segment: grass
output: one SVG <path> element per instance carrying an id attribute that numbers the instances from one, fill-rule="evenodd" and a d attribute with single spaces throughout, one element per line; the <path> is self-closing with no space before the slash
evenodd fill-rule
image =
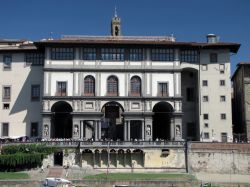
<path id="1" fill-rule="evenodd" d="M 15 172 L 0 172 L 0 180 L 16 179 L 28 179 L 29 177 L 27 173 Z"/>
<path id="2" fill-rule="evenodd" d="M 106 173 L 101 173 L 103 174 L 92 175 L 86 176 L 82 179 L 97 180 L 107 179 L 110 180 L 150 180 L 154 179 L 167 180 L 191 180 L 195 179 L 195 177 L 191 175 L 187 174 L 179 174 L 161 173 L 110 173 L 107 177 Z"/>

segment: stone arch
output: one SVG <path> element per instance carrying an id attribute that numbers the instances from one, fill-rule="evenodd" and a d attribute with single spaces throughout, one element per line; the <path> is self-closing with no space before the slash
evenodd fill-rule
<path id="1" fill-rule="evenodd" d="M 100 111 L 103 113 L 102 121 L 101 119 L 102 131 L 102 139 L 108 139 L 119 140 L 123 140 L 123 131 L 124 125 L 123 114 L 124 110 L 123 106 L 120 103 L 113 101 L 105 103 Z"/>
<path id="2" fill-rule="evenodd" d="M 55 103 L 54 103 L 51 108 L 51 112 L 53 113 L 52 117 L 51 138 L 72 138 L 72 117 L 71 113 L 73 110 L 70 104 L 64 101 L 59 101 Z"/>
<path id="3" fill-rule="evenodd" d="M 171 120 L 174 110 L 171 104 L 167 102 L 158 102 L 158 103 L 154 105 L 153 110 L 154 115 L 153 116 L 153 139 L 155 140 L 159 139 L 170 140 L 171 138 Z"/>

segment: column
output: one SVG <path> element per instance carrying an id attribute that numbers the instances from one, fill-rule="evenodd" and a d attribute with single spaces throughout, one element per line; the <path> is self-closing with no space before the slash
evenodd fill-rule
<path id="1" fill-rule="evenodd" d="M 98 139 L 101 140 L 101 121 L 97 121 L 98 125 Z"/>
<path id="2" fill-rule="evenodd" d="M 98 121 L 94 121 L 94 125 L 95 135 L 95 141 L 98 141 L 98 133 L 99 135 L 98 130 L 99 130 L 98 126 L 98 124 L 99 126 Z"/>
<path id="3" fill-rule="evenodd" d="M 142 140 L 145 140 L 145 125 L 144 120 L 141 121 L 142 129 Z"/>
<path id="4" fill-rule="evenodd" d="M 171 121 L 170 128 L 171 126 L 170 132 L 170 136 L 171 140 L 174 140 L 175 138 L 175 128 L 174 119 L 172 116 Z"/>
<path id="5" fill-rule="evenodd" d="M 127 138 L 129 142 L 130 140 L 130 121 L 131 120 L 127 121 Z"/>
<path id="6" fill-rule="evenodd" d="M 82 119 L 80 122 L 80 129 L 81 129 L 80 133 L 80 137 L 83 141 L 84 137 L 84 124 Z"/>
<path id="7" fill-rule="evenodd" d="M 127 121 L 125 121 L 124 126 L 123 132 L 124 134 L 124 141 L 127 141 Z"/>
<path id="8" fill-rule="evenodd" d="M 145 140 L 152 140 L 153 130 L 152 121 L 152 117 L 149 117 L 145 118 L 145 129 L 146 133 L 145 136 Z"/>

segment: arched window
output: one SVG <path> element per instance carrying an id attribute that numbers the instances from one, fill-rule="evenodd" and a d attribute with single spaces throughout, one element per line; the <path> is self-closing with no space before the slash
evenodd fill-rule
<path id="1" fill-rule="evenodd" d="M 140 96 L 141 94 L 141 81 L 140 77 L 136 76 L 135 76 L 131 78 L 130 83 L 130 95 L 133 96 Z"/>
<path id="2" fill-rule="evenodd" d="M 87 96 L 94 96 L 95 94 L 95 81 L 94 77 L 89 75 L 90 76 L 86 76 L 84 80 L 84 95 Z"/>
<path id="3" fill-rule="evenodd" d="M 107 81 L 107 95 L 110 96 L 118 96 L 118 81 L 117 77 L 113 76 L 110 76 Z"/>

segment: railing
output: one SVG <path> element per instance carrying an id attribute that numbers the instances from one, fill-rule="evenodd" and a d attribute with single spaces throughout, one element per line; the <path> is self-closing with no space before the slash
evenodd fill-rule
<path id="1" fill-rule="evenodd" d="M 105 148 L 108 146 L 111 148 L 169 148 L 180 148 L 184 147 L 186 142 L 184 141 L 91 141 L 71 140 L 45 140 L 47 141 L 27 142 L 8 142 L 2 143 L 2 146 L 9 145 L 30 144 L 44 144 L 49 146 L 70 147 L 91 148 Z"/>

